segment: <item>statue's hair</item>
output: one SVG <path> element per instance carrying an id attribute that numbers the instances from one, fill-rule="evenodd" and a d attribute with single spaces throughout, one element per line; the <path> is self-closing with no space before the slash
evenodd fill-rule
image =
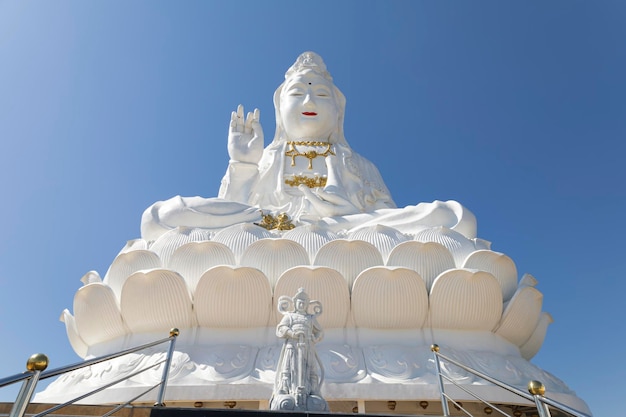
<path id="1" fill-rule="evenodd" d="M 333 81 L 332 77 L 328 71 L 322 57 L 310 50 L 299 55 L 294 64 L 289 68 L 285 74 L 285 79 L 287 80 L 297 73 L 307 70 L 311 70 L 325 78 L 332 83 Z"/>

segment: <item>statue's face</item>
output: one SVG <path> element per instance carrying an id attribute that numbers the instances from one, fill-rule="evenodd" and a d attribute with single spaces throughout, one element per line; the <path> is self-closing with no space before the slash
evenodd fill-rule
<path id="1" fill-rule="evenodd" d="M 305 301 L 301 299 L 296 299 L 294 305 L 295 303 L 295 309 L 297 312 L 302 313 L 306 312 L 308 305 L 309 304 Z"/>
<path id="2" fill-rule="evenodd" d="M 280 96 L 280 112 L 284 129 L 288 137 L 293 140 L 300 139 L 326 140 L 337 127 L 339 114 L 339 109 L 334 95 L 332 83 L 312 71 L 307 71 L 290 78 L 284 86 Z"/>

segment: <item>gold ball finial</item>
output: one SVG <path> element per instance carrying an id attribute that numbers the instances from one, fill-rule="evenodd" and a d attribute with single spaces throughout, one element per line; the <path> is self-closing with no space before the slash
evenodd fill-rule
<path id="1" fill-rule="evenodd" d="M 26 369 L 29 371 L 42 371 L 46 369 L 49 363 L 49 359 L 45 354 L 41 353 L 37 353 L 29 357 L 26 364 Z"/>
<path id="2" fill-rule="evenodd" d="M 432 344 L 431 347 L 431 351 L 435 352 L 439 352 L 439 346 L 436 344 Z"/>
<path id="3" fill-rule="evenodd" d="M 543 396 L 545 393 L 545 386 L 540 381 L 532 380 L 528 383 L 528 391 L 533 395 L 538 395 Z"/>
<path id="4" fill-rule="evenodd" d="M 170 337 L 178 337 L 180 333 L 179 329 L 177 328 L 172 328 L 169 333 Z"/>

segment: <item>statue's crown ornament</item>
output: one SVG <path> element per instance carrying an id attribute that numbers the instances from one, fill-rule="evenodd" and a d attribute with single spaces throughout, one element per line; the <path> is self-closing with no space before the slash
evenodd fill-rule
<path id="1" fill-rule="evenodd" d="M 311 301 L 310 300 L 309 297 L 304 288 L 299 288 L 296 295 L 294 296 L 293 300 L 301 300 L 307 302 Z"/>
<path id="2" fill-rule="evenodd" d="M 293 65 L 289 68 L 285 74 L 285 79 L 288 79 L 296 74 L 307 70 L 311 70 L 332 82 L 332 77 L 328 71 L 323 59 L 319 55 L 314 52 L 309 51 L 301 54 Z"/>

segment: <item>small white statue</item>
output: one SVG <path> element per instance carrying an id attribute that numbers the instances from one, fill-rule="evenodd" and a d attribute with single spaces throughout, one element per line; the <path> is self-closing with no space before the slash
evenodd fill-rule
<path id="1" fill-rule="evenodd" d="M 322 398 L 320 388 L 323 381 L 323 368 L 320 360 L 316 353 L 315 344 L 323 339 L 323 331 L 315 318 L 322 313 L 322 305 L 317 301 L 311 301 L 304 289 L 300 288 L 293 298 L 285 296 L 280 297 L 278 303 L 278 310 L 282 313 L 283 317 L 276 330 L 277 337 L 285 338 L 278 363 L 273 394 L 270 403 L 270 410 L 328 411 L 328 403 Z M 293 311 L 286 310 L 293 303 Z M 310 306 L 314 312 L 309 312 Z"/>
<path id="2" fill-rule="evenodd" d="M 221 184 L 218 198 L 188 197 L 177 196 L 154 204 L 143 213 L 141 229 L 143 239 L 153 241 L 169 230 L 181 226 L 218 230 L 239 223 L 260 223 L 263 212 L 275 216 L 284 213 L 295 226 L 317 223 L 336 231 L 348 231 L 379 224 L 395 228 L 402 233 L 415 233 L 427 227 L 442 226 L 457 230 L 469 238 L 475 238 L 476 227 L 474 215 L 456 202 L 435 202 L 397 208 L 377 168 L 368 160 L 353 150 L 346 140 L 343 129 L 346 99 L 334 84 L 321 57 L 313 52 L 302 53 L 285 74 L 285 80 L 277 89 L 274 95 L 276 130 L 273 141 L 264 149 L 264 137 L 258 108 L 245 116 L 241 105 L 231 115 L 228 139 L 229 165 Z"/>

